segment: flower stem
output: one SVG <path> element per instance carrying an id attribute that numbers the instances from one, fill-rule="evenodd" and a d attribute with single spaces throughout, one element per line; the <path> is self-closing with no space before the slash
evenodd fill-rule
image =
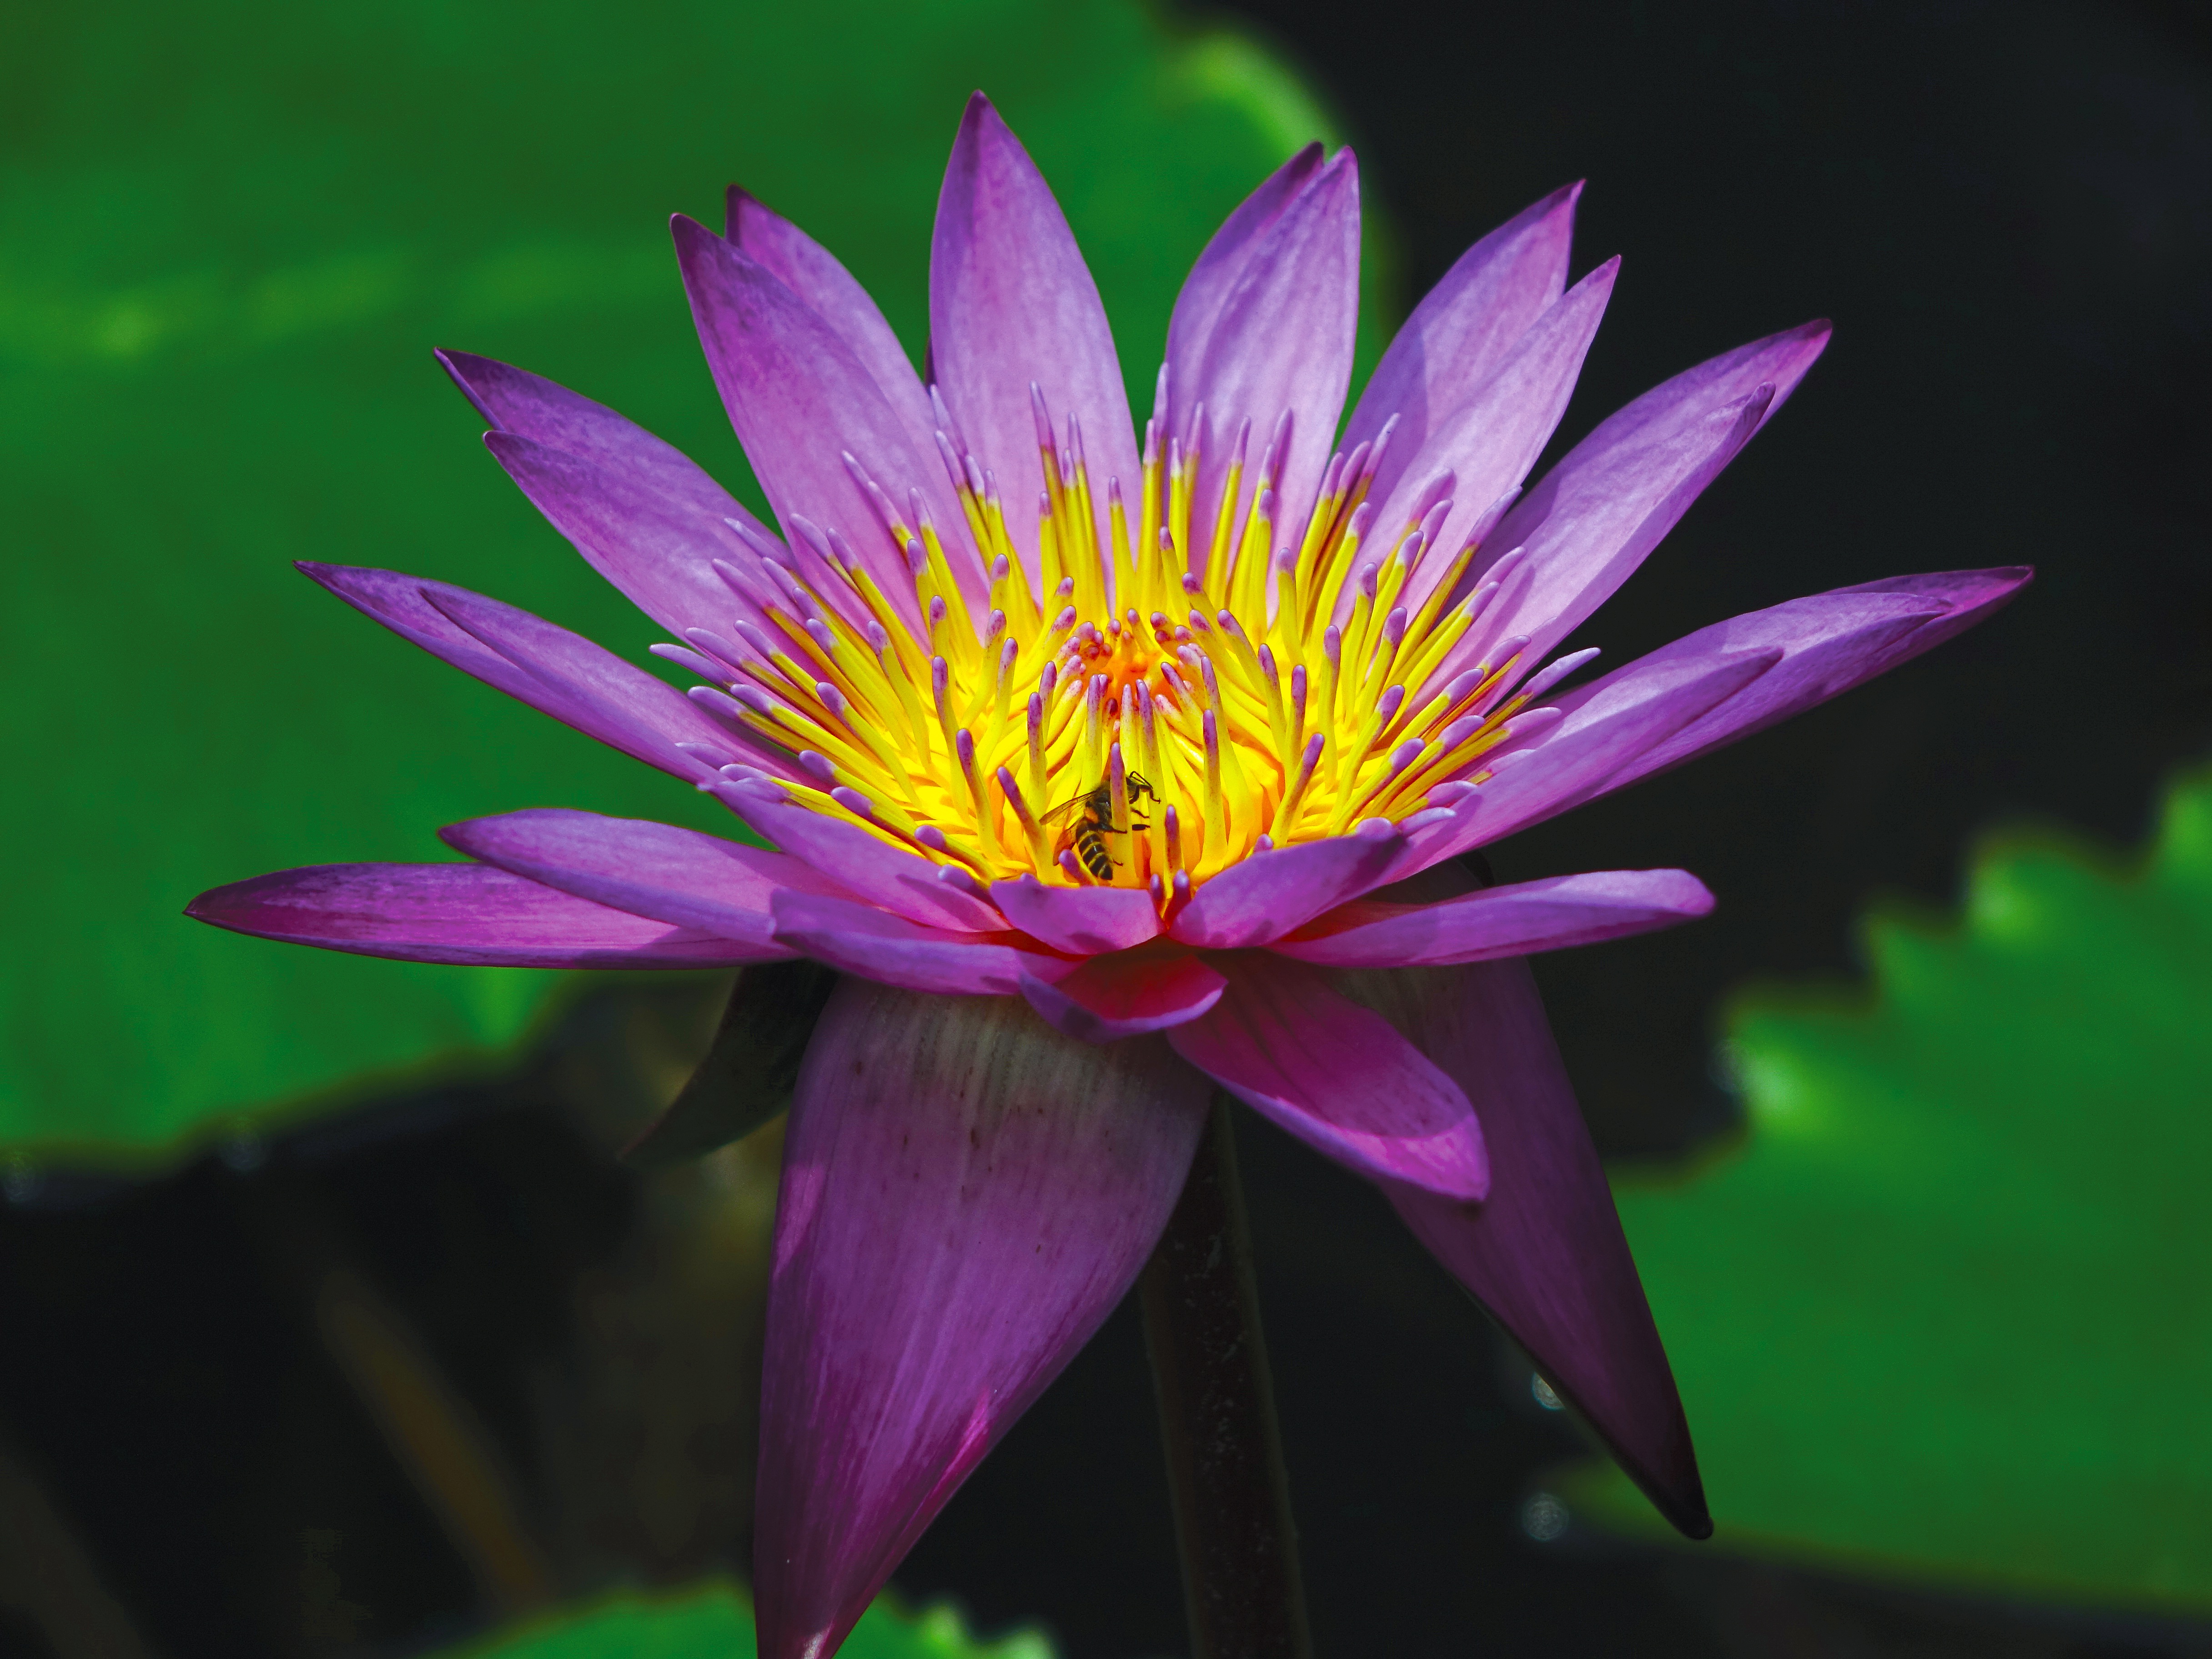
<path id="1" fill-rule="evenodd" d="M 1141 1280 L 1145 1322 L 1173 1499 L 1194 1659 L 1310 1659 L 1311 1647 L 1280 1439 L 1258 1305 L 1247 1223 L 1227 1100 L 1217 1097 L 1184 1191 Z"/>

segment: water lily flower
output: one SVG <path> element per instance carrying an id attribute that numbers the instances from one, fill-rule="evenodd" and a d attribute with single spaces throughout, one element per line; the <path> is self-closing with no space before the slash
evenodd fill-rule
<path id="1" fill-rule="evenodd" d="M 969 1472 L 1122 1298 L 1166 1224 L 1216 1089 L 1378 1184 L 1418 1236 L 1531 1355 L 1677 1526 L 1710 1529 L 1682 1409 L 1589 1139 L 1521 957 L 1695 918 L 1713 901 L 1684 871 L 1619 871 L 1481 886 L 1463 856 L 1519 829 L 1758 730 L 1926 649 L 1987 613 L 2027 577 L 2014 568 L 1875 580 L 1726 621 L 1568 690 L 1592 652 L 1557 653 L 1792 392 L 1828 337 L 1820 322 L 1770 336 L 1690 369 L 1613 414 L 1525 493 L 1607 301 L 1618 262 L 1565 284 L 1576 186 L 1547 197 L 1473 246 L 1413 313 L 1339 432 L 1353 358 L 1359 218 L 1354 157 L 1310 146 L 1258 186 L 1203 250 L 1175 307 L 1150 416 L 1138 431 L 1098 292 L 1039 170 L 980 94 L 955 139 L 930 250 L 930 346 L 919 376 L 873 302 L 829 252 L 739 190 L 721 235 L 679 216 L 674 243 L 708 363 L 777 523 L 770 529 L 690 459 L 612 411 L 529 373 L 461 352 L 441 354 L 501 465 L 578 551 L 672 637 L 653 650 L 698 681 L 690 690 L 493 599 L 392 572 L 303 564 L 309 576 L 407 639 L 545 713 L 717 797 L 760 842 L 550 807 L 471 820 L 441 832 L 471 861 L 295 869 L 210 891 L 191 914 L 256 935 L 408 960 L 554 967 L 723 967 L 807 956 L 843 976 L 815 1030 L 792 1104 L 769 1313 L 755 1584 L 764 1656 L 827 1655 Z"/>

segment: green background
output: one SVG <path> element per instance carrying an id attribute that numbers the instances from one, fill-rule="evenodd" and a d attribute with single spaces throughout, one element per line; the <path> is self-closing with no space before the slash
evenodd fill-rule
<path id="1" fill-rule="evenodd" d="M 298 557 L 383 566 L 490 592 L 641 659 L 657 633 L 547 527 L 475 441 L 480 423 L 431 359 L 433 346 L 455 345 L 529 367 L 627 413 L 758 502 L 696 347 L 665 228 L 672 210 L 720 226 L 723 185 L 736 179 L 822 240 L 875 295 L 912 349 L 925 328 L 927 246 L 944 158 L 969 91 L 989 90 L 1057 190 L 1106 295 L 1133 390 L 1146 401 L 1175 290 L 1214 224 L 1275 162 L 1328 125 L 1289 75 L 1237 36 L 1174 33 L 1134 3 L 665 4 L 603 20 L 423 0 L 357 9 L 241 4 L 171 7 L 15 8 L 0 44 L 0 518 L 12 592 L 0 616 L 0 732 L 16 784 L 5 830 L 12 884 L 0 997 L 0 1150 L 20 1160 L 162 1164 L 194 1145 L 390 1091 L 408 1068 L 484 1060 L 527 1029 L 561 981 L 555 975 L 366 961 L 236 938 L 183 920 L 181 906 L 204 888 L 297 864 L 446 858 L 434 830 L 461 817 L 548 804 L 726 827 L 719 807 L 435 662 L 317 590 L 289 567 Z"/>

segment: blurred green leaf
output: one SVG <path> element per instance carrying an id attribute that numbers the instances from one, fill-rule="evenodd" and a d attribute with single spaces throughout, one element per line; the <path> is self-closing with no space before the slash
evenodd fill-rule
<path id="1" fill-rule="evenodd" d="M 754 1631 L 750 1611 L 741 1594 L 726 1585 L 710 1584 L 663 1596 L 624 1595 L 446 1654 L 442 1659 L 733 1659 L 753 1650 Z M 942 1605 L 910 1617 L 880 1601 L 866 1614 L 840 1650 L 841 1659 L 1052 1659 L 1052 1649 L 1042 1636 L 1025 1632 L 988 1644 L 973 1639 L 956 1612 Z"/>
<path id="2" fill-rule="evenodd" d="M 462 817 L 552 804 L 727 828 L 711 802 L 487 690 L 355 615 L 289 569 L 295 557 L 381 565 L 454 580 L 528 607 L 640 660 L 656 631 L 586 569 L 474 442 L 477 422 L 428 356 L 447 343 L 514 361 L 611 404 L 684 449 L 757 503 L 693 338 L 665 226 L 672 210 L 720 224 L 721 186 L 734 175 L 843 257 L 914 348 L 921 344 L 928 235 L 943 160 L 969 89 L 988 87 L 1054 184 L 1095 268 L 1145 404 L 1176 287 L 1219 217 L 1324 119 L 1285 70 L 1236 36 L 1172 34 L 1138 0 L 994 0 L 809 7 L 682 0 L 641 9 L 409 0 L 369 8 L 121 1 L 93 8 L 17 8 L 0 30 L 0 517 L 10 572 L 0 716 L 15 785 L 5 835 L 15 879 L 0 988 L 0 1149 L 15 1157 L 159 1163 L 203 1139 L 270 1125 L 391 1085 L 397 1073 L 507 1045 L 544 1008 L 556 976 L 362 961 L 226 936 L 180 917 L 201 889 L 294 864 L 447 857 L 432 831 Z"/>
<path id="3" fill-rule="evenodd" d="M 1960 926 L 1879 912 L 1866 927 L 1872 994 L 1756 992 L 1738 1000 L 1728 1026 L 1751 1122 L 1747 1143 L 1685 1184 L 1620 1183 L 1620 1204 L 1688 1406 L 1723 1545 L 2035 1596 L 2206 1609 L 2212 1595 L 2212 771 L 2175 786 L 2151 855 L 2133 870 L 2063 836 L 2015 832 L 1979 850 Z M 1615 1521 L 1649 1516 L 1624 1481 L 1594 1475 L 1578 1496 Z"/>

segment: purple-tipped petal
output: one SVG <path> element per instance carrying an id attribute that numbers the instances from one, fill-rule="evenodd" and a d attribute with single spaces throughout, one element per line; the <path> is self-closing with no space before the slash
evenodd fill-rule
<path id="1" fill-rule="evenodd" d="M 1067 1035 L 1096 1044 L 1163 1030 L 1200 1017 L 1215 1006 L 1227 985 L 1224 976 L 1194 955 L 1140 951 L 1093 957 L 1054 981 L 1026 975 L 1020 983 L 1021 994 L 1044 1019 Z"/>
<path id="2" fill-rule="evenodd" d="M 575 456 L 622 481 L 634 492 L 661 501 L 667 512 L 694 516 L 719 526 L 725 519 L 736 519 L 765 537 L 769 533 L 745 507 L 683 453 L 617 413 L 542 377 L 475 354 L 441 349 L 435 355 L 459 389 L 492 428 Z"/>
<path id="3" fill-rule="evenodd" d="M 1030 873 L 991 884 L 993 900 L 1010 924 L 1055 950 L 1075 955 L 1092 955 L 1124 950 L 1144 943 L 1160 933 L 1158 912 L 1150 894 L 1145 890 L 1102 887 L 1047 888 Z"/>
<path id="4" fill-rule="evenodd" d="M 1597 696 L 1617 694 L 1645 677 L 1730 653 L 1779 648 L 1784 655 L 1756 684 L 1648 750 L 1607 786 L 1613 789 L 1686 763 L 1832 697 L 1939 644 L 2006 603 L 2033 575 L 2023 567 L 1895 578 L 1794 600 L 1700 629 L 1558 700 L 1570 714 Z"/>
<path id="5" fill-rule="evenodd" d="M 741 599 L 714 569 L 716 560 L 750 568 L 759 559 L 719 518 L 708 518 L 680 500 L 566 451 L 509 432 L 486 433 L 485 445 L 534 505 L 597 571 L 647 615 L 679 637 L 690 627 L 727 630 L 733 617 L 763 627 L 768 620 L 759 608 Z"/>
<path id="6" fill-rule="evenodd" d="M 988 588 L 964 538 L 953 532 L 965 520 L 936 456 L 913 447 L 904 424 L 866 366 L 833 327 L 749 254 L 686 217 L 672 221 L 680 266 L 699 335 L 723 402 L 753 470 L 787 533 L 796 516 L 843 533 L 878 585 L 921 638 L 925 638 L 906 560 L 883 526 L 882 515 L 842 458 L 849 451 L 894 503 L 903 503 L 910 489 L 919 489 L 950 544 L 952 568 L 971 607 L 983 605 Z"/>
<path id="7" fill-rule="evenodd" d="M 1103 507 L 1109 477 L 1133 490 L 1142 476 L 1121 374 L 1102 301 L 1063 214 L 1033 161 L 980 92 L 969 100 L 948 161 L 935 221 L 929 273 L 932 362 L 939 391 L 983 466 L 994 470 L 1006 501 L 1009 531 L 1036 580 L 1038 553 L 1034 515 L 1012 511 L 1012 503 L 1031 500 L 1042 479 L 1030 386 L 1036 383 L 1056 419 L 1077 416 L 1087 449 L 1091 500 Z"/>
<path id="8" fill-rule="evenodd" d="M 1314 500 L 1335 437 L 1351 369 L 1358 312 L 1359 203 L 1356 159 L 1340 150 L 1257 236 L 1207 325 L 1170 332 L 1169 356 L 1169 432 L 1183 438 L 1194 406 L 1204 404 L 1216 434 L 1231 432 L 1249 418 L 1255 447 L 1242 486 L 1248 501 L 1258 486 L 1259 447 L 1286 410 L 1292 416 L 1287 456 L 1277 458 L 1277 522 L 1298 524 Z M 1202 447 L 1192 524 L 1211 527 L 1215 521 L 1229 461 L 1228 446 L 1216 440 Z M 1194 531 L 1194 555 L 1207 538 Z"/>
<path id="9" fill-rule="evenodd" d="M 1583 1415 L 1668 1521 L 1693 1538 L 1712 1531 L 1681 1404 L 1595 1150 L 1583 1123 L 1525 962 L 1504 961 L 1452 968 L 1346 973 L 1345 990 L 1378 1012 L 1463 1087 L 1484 1123 L 1493 1176 L 1489 1199 L 1480 1206 L 1456 1202 L 1410 1187 L 1385 1184 L 1385 1192 L 1411 1229 L 1534 1361 L 1543 1376 Z"/>
<path id="10" fill-rule="evenodd" d="M 927 393 L 905 351 L 872 299 L 836 258 L 794 225 L 770 210 L 738 185 L 727 190 L 726 238 L 764 267 L 828 324 L 867 371 L 900 420 L 916 453 L 927 458 L 934 453 L 935 421 Z"/>
<path id="11" fill-rule="evenodd" d="M 838 889 L 805 864 L 787 855 L 657 822 L 617 818 L 569 809 L 532 809 L 458 823 L 440 831 L 441 838 L 469 857 L 569 894 L 668 923 L 746 942 L 771 957 L 790 954 L 771 939 L 770 897 L 783 887 L 842 896 Z"/>
<path id="12" fill-rule="evenodd" d="M 1713 896 L 1695 877 L 1680 869 L 1582 873 L 1482 890 L 1437 903 L 1407 904 L 1371 898 L 1344 904 L 1270 947 L 1278 953 L 1312 963 L 1340 969 L 1456 964 L 1551 951 L 1648 932 L 1703 916 L 1713 908 Z"/>
<path id="13" fill-rule="evenodd" d="M 936 873 L 943 866 L 891 846 L 857 824 L 817 811 L 783 798 L 772 787 L 714 781 L 708 787 L 760 836 L 860 899 L 928 927 L 969 933 L 996 933 L 1006 928 L 1006 919 L 990 905 L 945 883 Z"/>
<path id="14" fill-rule="evenodd" d="M 769 1298 L 754 1579 L 762 1659 L 815 1659 L 831 1651 L 968 1474 L 1119 1304 L 1158 1240 L 1188 1170 L 1211 1091 L 1156 1037 L 1097 1048 L 1054 1033 L 1018 999 L 927 999 L 848 980 L 834 994 L 816 1030 L 790 1114 Z"/>
<path id="15" fill-rule="evenodd" d="M 1170 323 L 1167 351 L 1172 398 L 1176 374 L 1194 374 L 1202 360 L 1207 338 L 1228 295 L 1233 291 L 1264 236 L 1291 204 L 1305 191 L 1322 167 L 1325 147 L 1315 141 L 1296 153 L 1248 196 L 1214 233 L 1182 285 Z M 1179 435 L 1182 428 L 1170 418 L 1170 428 Z"/>
<path id="16" fill-rule="evenodd" d="M 1492 619 L 1496 631 L 1530 636 L 1530 660 L 1540 660 L 1621 585 L 1753 434 L 1779 409 L 1824 348 L 1831 330 L 1826 322 L 1815 322 L 1767 337 L 1706 362 L 1656 388 L 1607 418 L 1515 505 L 1487 541 L 1498 556 L 1524 546 L 1534 580 L 1511 613 Z"/>
<path id="17" fill-rule="evenodd" d="M 1341 441 L 1346 451 L 1374 440 L 1394 416 L 1399 423 L 1371 487 L 1374 499 L 1385 499 L 1443 421 L 1473 398 L 1526 331 L 1564 292 L 1577 202 L 1583 187 L 1579 183 L 1554 191 L 1469 247 L 1418 306 L 1399 331 L 1370 377 Z"/>
<path id="18" fill-rule="evenodd" d="M 1067 960 L 1024 948 L 1024 940 L 1008 932 L 988 936 L 931 927 L 864 902 L 786 889 L 771 897 L 772 936 L 779 945 L 849 974 L 905 990 L 950 996 L 1007 996 L 1017 993 L 1024 979 L 1054 978 L 1073 966 Z"/>
<path id="19" fill-rule="evenodd" d="M 509 967 L 668 969 L 727 966 L 782 957 L 785 951 L 695 932 L 589 902 L 483 864 L 322 866 L 277 872 L 210 890 L 191 902 L 185 914 L 216 926 L 257 937 L 364 955 L 432 963 Z"/>
<path id="20" fill-rule="evenodd" d="M 1435 550 L 1409 580 L 1402 597 L 1409 610 L 1425 602 L 1475 532 L 1485 511 L 1523 481 L 1559 424 L 1613 290 L 1620 262 L 1615 258 L 1594 270 L 1531 325 L 1469 399 L 1438 417 L 1421 449 L 1401 472 L 1398 487 L 1376 512 L 1376 526 L 1391 544 L 1407 530 L 1429 481 L 1447 470 L 1455 477 L 1453 506 L 1434 533 Z M 1395 434 L 1389 454 L 1394 458 L 1407 452 L 1408 437 Z M 1340 609 L 1347 613 L 1355 593 L 1346 583 Z"/>
<path id="21" fill-rule="evenodd" d="M 1202 1017 L 1166 1031 L 1176 1054 L 1283 1128 L 1345 1165 L 1373 1178 L 1401 1182 L 1456 1199 L 1480 1200 L 1488 1191 L 1490 1177 L 1481 1128 L 1462 1089 L 1376 1014 L 1338 995 L 1320 970 L 1263 953 L 1213 958 L 1230 981 L 1217 1004 Z"/>
<path id="22" fill-rule="evenodd" d="M 1364 829 L 1353 834 L 1252 854 L 1195 888 L 1189 903 L 1177 914 L 1169 931 L 1174 939 L 1198 948 L 1233 949 L 1267 944 L 1330 908 L 1391 878 L 1405 849 L 1403 841 L 1385 826 L 1379 831 Z"/>
<path id="23" fill-rule="evenodd" d="M 502 691 L 625 753 L 690 781 L 712 769 L 678 744 L 692 742 L 781 775 L 789 769 L 781 759 L 714 721 L 665 682 L 574 635 L 522 611 L 450 585 L 392 572 L 301 562 L 298 568 L 310 578 L 411 642 Z"/>
<path id="24" fill-rule="evenodd" d="M 1677 661 L 1590 698 L 1523 749 L 1502 755 L 1490 763 L 1495 770 L 1448 825 L 1413 838 L 1408 856 L 1395 873 L 1403 878 L 1617 788 L 1642 757 L 1688 725 L 1743 691 L 1782 659 L 1778 647 L 1732 656 Z"/>

